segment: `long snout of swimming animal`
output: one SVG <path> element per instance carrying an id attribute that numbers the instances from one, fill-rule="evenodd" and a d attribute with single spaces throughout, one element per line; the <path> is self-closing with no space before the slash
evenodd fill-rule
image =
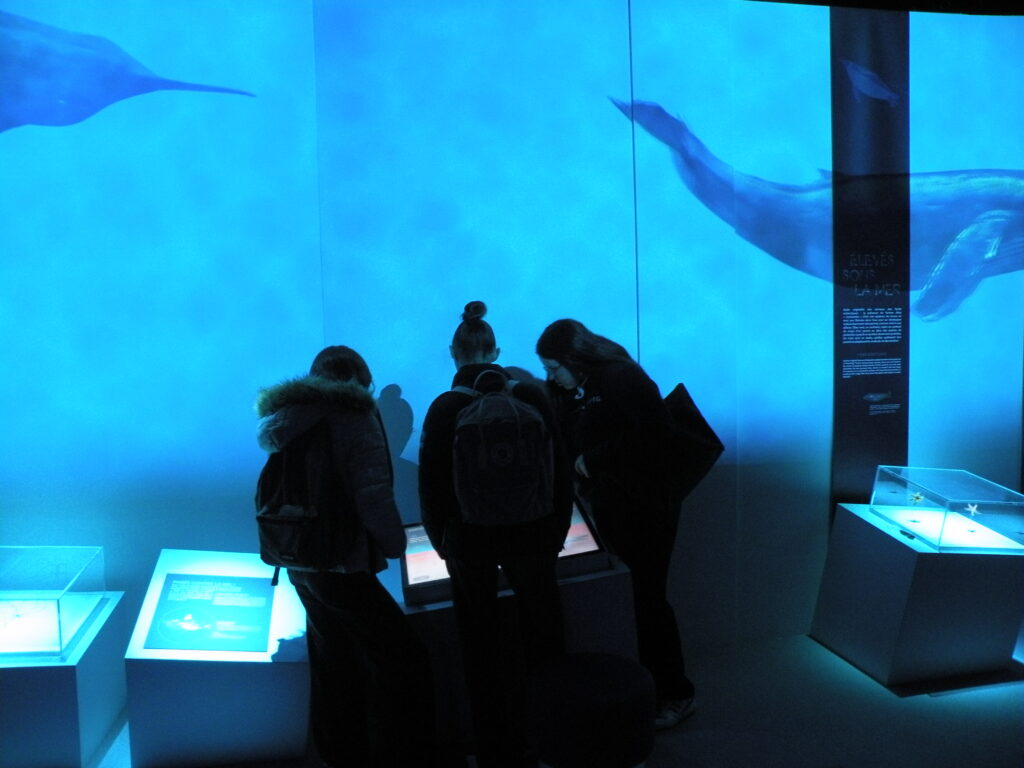
<path id="1" fill-rule="evenodd" d="M 255 97 L 253 93 L 243 90 L 225 87 L 180 81 L 154 77 L 151 82 L 150 91 L 171 90 L 191 91 L 232 94 Z"/>

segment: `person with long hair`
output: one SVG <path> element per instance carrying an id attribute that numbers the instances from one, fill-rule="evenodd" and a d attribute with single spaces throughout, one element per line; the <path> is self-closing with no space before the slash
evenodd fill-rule
<path id="1" fill-rule="evenodd" d="M 319 758 L 328 766 L 376 766 L 435 765 L 436 753 L 434 689 L 427 651 L 399 606 L 376 577 L 390 559 L 403 556 L 407 540 L 393 497 L 391 463 L 386 439 L 374 399 L 370 370 L 360 354 L 346 346 L 328 346 L 317 355 L 308 374 L 261 390 L 256 405 L 260 418 L 259 443 L 266 451 L 298 450 L 309 467 L 330 475 L 324 482 L 310 482 L 320 497 L 309 500 L 320 512 L 348 516 L 354 533 L 335 570 L 319 572 L 288 569 L 288 575 L 306 611 L 310 682 L 310 736 Z"/>
<path id="2" fill-rule="evenodd" d="M 667 597 L 668 570 L 676 538 L 680 507 L 667 461 L 671 439 L 670 421 L 658 387 L 622 345 L 592 331 L 575 319 L 560 319 L 548 325 L 539 338 L 535 348 L 552 387 L 576 478 L 577 494 L 591 515 L 601 539 L 631 569 L 636 629 L 640 660 L 654 678 L 658 699 L 656 727 L 669 729 L 694 712 L 694 686 L 687 676 L 676 617 Z"/>
<path id="3" fill-rule="evenodd" d="M 508 372 L 494 363 L 500 354 L 491 325 L 483 319 L 487 309 L 482 301 L 467 304 L 448 350 L 457 370 L 450 389 L 434 399 L 424 419 L 419 457 L 419 489 L 423 524 L 436 551 L 445 560 L 449 574 L 471 710 L 477 764 L 483 768 L 523 765 L 527 752 L 524 705 L 526 673 L 564 653 L 563 619 L 555 563 L 568 531 L 571 513 L 571 481 L 564 460 L 554 460 L 556 471 L 549 491 L 548 512 L 539 518 L 507 524 L 481 524 L 467 521 L 456 492 L 454 450 L 458 415 L 482 393 L 512 386 Z M 518 642 L 503 648 L 497 598 L 499 565 L 514 593 L 520 628 Z M 552 434 L 556 426 L 542 385 L 522 381 L 514 384 L 512 395 L 538 409 Z M 508 660 L 522 654 L 526 666 L 507 678 L 502 672 L 510 668 Z"/>

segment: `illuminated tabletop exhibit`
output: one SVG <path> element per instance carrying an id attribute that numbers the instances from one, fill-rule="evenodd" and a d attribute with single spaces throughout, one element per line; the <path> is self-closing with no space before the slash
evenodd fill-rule
<path id="1" fill-rule="evenodd" d="M 272 587 L 273 568 L 264 564 L 257 554 L 164 549 L 157 561 L 125 655 L 132 767 L 207 765 L 222 762 L 283 758 L 305 751 L 308 678 L 305 650 L 305 615 L 300 601 L 286 577 Z"/>
<path id="2" fill-rule="evenodd" d="M 47 765 L 82 766 L 93 760 L 124 707 L 126 693 L 122 651 L 127 619 L 121 604 L 123 593 L 106 591 L 103 551 L 101 547 L 32 546 L 28 547 L 0 547 L 0 695 L 0 741 L 4 768 Z"/>
<path id="3" fill-rule="evenodd" d="M 920 685 L 927 681 L 953 682 L 981 675 L 1015 674 L 1018 665 L 1013 656 L 1024 613 L 1024 496 L 963 470 L 879 466 L 870 504 L 839 504 L 835 517 L 810 636 L 887 686 Z"/>
<path id="4" fill-rule="evenodd" d="M 257 554 L 164 549 L 158 558 L 125 656 L 132 768 L 186 767 L 292 758 L 304 754 L 306 743 L 308 683 L 304 609 L 286 575 L 273 587 L 273 568 L 263 563 Z M 431 547 L 420 526 L 409 525 L 406 555 L 377 576 L 403 609 L 428 647 L 438 685 L 437 702 L 440 738 L 454 741 L 464 738 L 468 724 L 454 616 L 446 568 Z M 567 643 L 571 650 L 601 651 L 636 657 L 636 642 L 631 623 L 617 620 L 633 610 L 628 570 L 605 551 L 581 515 L 576 513 L 559 566 L 559 581 L 565 607 Z M 512 609 L 508 591 L 498 603 L 506 616 Z"/>

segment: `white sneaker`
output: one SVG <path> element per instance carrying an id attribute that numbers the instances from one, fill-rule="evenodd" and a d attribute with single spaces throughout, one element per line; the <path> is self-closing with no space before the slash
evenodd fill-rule
<path id="1" fill-rule="evenodd" d="M 655 720 L 655 729 L 662 730 L 673 728 L 692 715 L 696 709 L 695 697 L 690 697 L 682 699 L 660 701 Z"/>

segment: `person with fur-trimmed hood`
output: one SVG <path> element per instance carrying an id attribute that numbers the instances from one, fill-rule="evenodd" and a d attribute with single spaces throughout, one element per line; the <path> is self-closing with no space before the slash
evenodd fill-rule
<path id="1" fill-rule="evenodd" d="M 329 446 L 322 460 L 307 460 L 307 466 L 336 475 L 336 482 L 311 482 L 311 488 L 324 488 L 323 497 L 309 500 L 318 508 L 351 517 L 352 543 L 335 570 L 320 573 L 289 569 L 288 574 L 306 610 L 310 676 L 310 728 L 313 745 L 327 766 L 430 764 L 435 750 L 433 682 L 426 647 L 412 629 L 400 607 L 375 576 L 387 567 L 386 559 L 404 555 L 406 537 L 393 496 L 391 462 L 384 431 L 372 394 L 372 379 L 367 364 L 357 352 L 345 346 L 329 346 L 316 355 L 308 375 L 283 382 L 260 391 L 257 402 L 260 446 L 272 453 L 292 445 Z M 306 440 L 316 429 L 329 431 L 329 441 Z"/>

